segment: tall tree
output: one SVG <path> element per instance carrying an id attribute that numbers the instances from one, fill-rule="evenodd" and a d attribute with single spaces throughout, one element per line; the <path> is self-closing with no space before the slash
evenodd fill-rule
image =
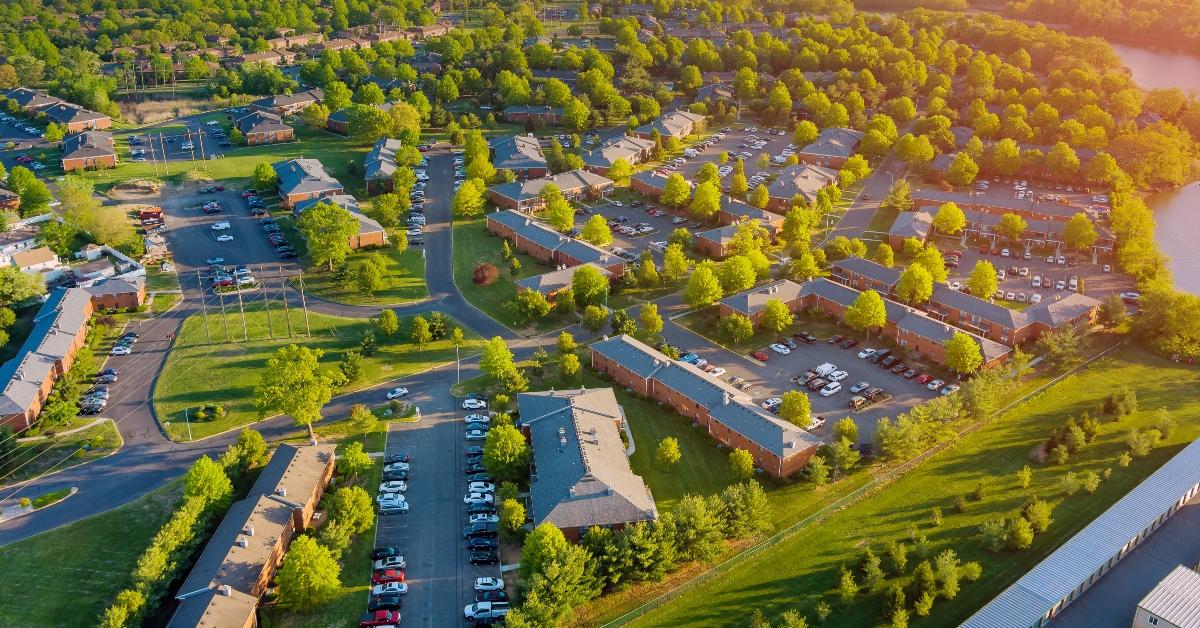
<path id="1" fill-rule="evenodd" d="M 769 299 L 765 305 L 763 311 L 763 316 L 760 324 L 763 328 L 776 333 L 781 333 L 785 330 L 791 327 L 794 322 L 794 316 L 788 306 L 778 299 Z"/>
<path id="2" fill-rule="evenodd" d="M 341 591 L 340 566 L 330 550 L 320 545 L 308 535 L 301 535 L 293 540 L 285 556 L 276 578 L 279 589 L 279 601 L 286 606 L 299 612 L 309 612 L 329 602 Z"/>
<path id="3" fill-rule="evenodd" d="M 953 235 L 957 234 L 962 231 L 966 224 L 966 218 L 964 213 L 954 202 L 948 202 L 941 205 L 933 219 L 933 226 L 943 233 Z"/>
<path id="4" fill-rule="evenodd" d="M 901 273 L 895 289 L 898 297 L 909 305 L 918 305 L 929 300 L 933 293 L 933 278 L 922 265 L 914 263 L 909 266 Z"/>
<path id="5" fill-rule="evenodd" d="M 358 232 L 359 226 L 358 220 L 347 210 L 333 203 L 321 202 L 310 207 L 301 214 L 298 226 L 307 243 L 310 258 L 314 264 L 327 264 L 329 271 L 333 270 L 335 265 L 342 263 L 350 251 L 350 239 Z"/>
<path id="6" fill-rule="evenodd" d="M 843 314 L 843 320 L 848 326 L 857 331 L 865 331 L 869 334 L 871 328 L 881 328 L 887 324 L 887 314 L 883 300 L 878 293 L 873 290 L 867 290 L 859 293 L 854 302 Z"/>
<path id="7" fill-rule="evenodd" d="M 1063 236 L 1064 242 L 1069 248 L 1079 251 L 1087 251 L 1098 238 L 1097 232 L 1091 220 L 1084 213 L 1076 213 L 1068 220 L 1063 229 Z"/>
<path id="8" fill-rule="evenodd" d="M 988 260 L 979 260 L 972 270 L 965 283 L 971 294 L 982 299 L 990 299 L 998 288 L 998 281 L 996 269 Z"/>
<path id="9" fill-rule="evenodd" d="M 811 404 L 807 394 L 798 390 L 791 390 L 783 393 L 781 397 L 782 402 L 779 411 L 779 416 L 803 429 L 808 427 L 811 422 Z"/>
<path id="10" fill-rule="evenodd" d="M 697 309 L 707 307 L 714 304 L 724 296 L 721 284 L 713 270 L 713 264 L 700 264 L 692 273 L 688 280 L 683 292 L 684 301 L 691 307 Z"/>
<path id="11" fill-rule="evenodd" d="M 983 358 L 979 344 L 968 334 L 961 332 L 955 332 L 953 336 L 945 342 L 945 365 L 960 374 L 972 374 L 983 364 Z"/>
<path id="12" fill-rule="evenodd" d="M 323 350 L 293 345 L 279 348 L 267 362 L 266 367 L 254 392 L 254 400 L 261 416 L 272 410 L 291 416 L 297 424 L 308 426 L 321 418 L 321 409 L 331 400 L 333 384 L 331 378 L 320 370 L 319 360 L 324 354 Z"/>

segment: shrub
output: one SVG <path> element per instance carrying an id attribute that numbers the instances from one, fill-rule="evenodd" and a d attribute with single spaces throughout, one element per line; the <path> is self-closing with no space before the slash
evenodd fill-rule
<path id="1" fill-rule="evenodd" d="M 478 285 L 489 285 L 495 282 L 499 275 L 498 270 L 495 265 L 487 262 L 479 263 L 474 269 L 472 278 L 474 283 Z"/>
<path id="2" fill-rule="evenodd" d="M 960 513 L 964 513 L 967 509 L 967 500 L 962 496 L 960 495 L 955 497 L 954 504 L 954 508 L 955 512 Z"/>
<path id="3" fill-rule="evenodd" d="M 960 576 L 965 580 L 972 582 L 978 580 L 982 574 L 982 568 L 980 562 L 973 561 L 961 565 L 960 570 Z"/>
<path id="4" fill-rule="evenodd" d="M 1093 471 L 1087 471 L 1083 476 L 1081 481 L 1084 491 L 1089 494 L 1093 494 L 1099 487 L 1101 480 L 1099 475 Z"/>
<path id="5" fill-rule="evenodd" d="M 933 527 L 940 527 L 942 524 L 942 513 L 940 508 L 935 507 L 931 509 L 931 522 L 930 522 Z"/>
<path id="6" fill-rule="evenodd" d="M 1068 472 L 1060 479 L 1060 486 L 1063 493 L 1069 496 L 1074 494 L 1080 489 L 1080 480 L 1074 472 Z"/>
<path id="7" fill-rule="evenodd" d="M 981 480 L 976 486 L 973 491 L 971 496 L 974 501 L 981 501 L 985 498 L 986 494 L 984 483 Z"/>

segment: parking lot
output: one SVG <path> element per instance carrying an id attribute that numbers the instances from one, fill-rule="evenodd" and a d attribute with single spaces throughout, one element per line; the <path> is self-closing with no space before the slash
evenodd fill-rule
<path id="1" fill-rule="evenodd" d="M 0 144 L 12 141 L 23 143 L 39 140 L 46 129 L 44 124 L 19 115 L 4 113 L 0 121 Z M 37 130 L 37 134 L 28 132 L 24 127 L 30 127 Z"/>
<path id="2" fill-rule="evenodd" d="M 1082 281 L 1084 293 L 1102 299 L 1105 295 L 1135 289 L 1135 282 L 1131 277 L 1114 271 L 1108 259 L 1093 263 L 1090 256 L 1075 254 L 1053 254 L 1047 251 L 1027 252 L 1018 248 L 1008 249 L 1009 256 L 1002 255 L 1006 249 L 1001 246 L 958 246 L 942 245 L 944 253 L 962 252 L 959 267 L 950 269 L 948 281 L 952 287 L 965 282 L 978 260 L 987 260 L 995 266 L 998 274 L 1003 270 L 1003 278 L 998 283 L 998 293 L 993 297 L 996 301 L 1019 307 L 1071 293 L 1071 278 Z M 1109 265 L 1109 272 L 1104 271 L 1105 265 Z"/>
<path id="3" fill-rule="evenodd" d="M 772 165 L 765 169 L 760 169 L 757 163 L 759 155 L 765 153 L 773 157 L 781 155 L 791 143 L 791 134 L 778 135 L 779 128 L 769 132 L 757 127 L 750 126 L 745 128 L 725 127 L 730 129 L 722 139 L 714 141 L 708 148 L 700 151 L 698 156 L 688 159 L 678 167 L 677 171 L 690 181 L 694 181 L 699 170 L 705 163 L 717 163 L 720 152 L 728 152 L 730 157 L 730 167 L 740 154 L 744 155 L 744 163 L 745 173 L 748 179 L 761 172 L 771 176 L 783 168 L 781 164 Z M 762 148 L 753 148 L 748 145 L 751 136 L 755 136 L 766 143 Z M 722 176 L 722 183 L 728 186 L 732 173 Z"/>
<path id="4" fill-rule="evenodd" d="M 610 248 L 616 252 L 625 251 L 631 254 L 632 259 L 636 259 L 643 249 L 650 248 L 656 262 L 661 264 L 663 246 L 659 247 L 652 246 L 655 242 L 664 243 L 675 228 L 685 228 L 695 232 L 710 228 L 667 211 L 654 202 L 640 201 L 606 201 L 592 207 L 577 209 L 575 225 L 576 229 L 581 229 L 594 213 L 600 215 L 609 221 L 613 236 L 613 242 Z M 643 233 L 622 233 L 621 227 L 632 229 L 639 225 L 644 225 L 650 229 Z M 649 214 L 653 210 L 657 210 L 655 215 Z"/>

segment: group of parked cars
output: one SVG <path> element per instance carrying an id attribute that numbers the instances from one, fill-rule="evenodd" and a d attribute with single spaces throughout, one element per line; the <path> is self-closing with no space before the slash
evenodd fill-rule
<path id="1" fill-rule="evenodd" d="M 93 386 L 81 396 L 79 402 L 80 414 L 87 415 L 99 413 L 107 404 L 110 394 L 110 386 L 117 381 L 119 373 L 116 368 L 108 367 L 99 372 L 93 382 Z"/>
<path id="2" fill-rule="evenodd" d="M 127 332 L 118 339 L 110 351 L 110 355 L 114 356 L 123 355 L 131 355 L 133 346 L 138 341 L 138 334 L 135 332 Z"/>
<path id="3" fill-rule="evenodd" d="M 464 606 L 464 618 L 471 621 L 477 625 L 487 625 L 500 622 L 509 613 L 510 602 L 506 594 L 503 579 L 495 577 L 480 577 L 475 580 L 474 589 L 477 602 Z"/>
<path id="4" fill-rule="evenodd" d="M 956 384 L 949 384 L 929 373 L 920 371 L 905 363 L 900 356 L 894 354 L 888 349 L 874 349 L 866 348 L 859 353 L 859 357 L 876 364 L 882 369 L 888 370 L 893 374 L 908 379 L 914 379 L 919 384 L 923 385 L 929 390 L 947 396 L 959 390 L 960 386 Z"/>
<path id="5" fill-rule="evenodd" d="M 208 275 L 213 289 L 237 286 L 241 289 L 251 288 L 257 285 L 257 281 L 246 265 L 239 265 L 231 269 L 226 267 L 222 264 L 224 259 L 219 257 L 209 258 L 210 267 Z"/>
<path id="6" fill-rule="evenodd" d="M 368 601 L 368 611 L 360 619 L 359 626 L 363 628 L 372 627 L 393 627 L 399 625 L 401 619 L 400 610 L 403 605 L 403 598 L 408 592 L 408 585 L 405 581 L 405 571 L 407 563 L 398 546 L 381 546 L 374 549 L 371 556 L 373 569 L 370 594 Z"/>
<path id="7" fill-rule="evenodd" d="M 30 136 L 39 137 L 45 137 L 44 131 L 25 122 L 16 116 L 8 114 L 0 114 L 0 120 L 11 123 L 16 127 Z"/>
<path id="8" fill-rule="evenodd" d="M 496 486 L 493 479 L 487 472 L 483 464 L 483 445 L 470 445 L 464 450 L 467 487 L 463 500 L 467 509 L 468 525 L 462 532 L 467 544 L 469 562 L 474 565 L 499 564 L 498 520 L 496 498 Z M 470 393 L 461 403 L 462 410 L 470 413 L 464 417 L 466 441 L 477 443 L 484 441 L 490 429 L 492 417 L 488 410 L 487 396 L 479 393 Z"/>
<path id="9" fill-rule="evenodd" d="M 282 259 L 295 258 L 297 254 L 294 248 L 283 234 L 280 229 L 274 218 L 268 217 L 264 217 L 258 221 L 263 228 L 269 243 L 273 246 L 278 256 Z"/>

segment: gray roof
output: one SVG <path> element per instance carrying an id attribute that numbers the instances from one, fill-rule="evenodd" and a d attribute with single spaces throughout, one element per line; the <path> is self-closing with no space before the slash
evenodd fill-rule
<path id="1" fill-rule="evenodd" d="M 665 115 L 637 128 L 638 133 L 650 134 L 656 129 L 662 137 L 682 137 L 684 129 L 689 128 L 697 122 L 704 120 L 705 116 L 682 110 L 677 110 L 669 114 Z"/>
<path id="2" fill-rule="evenodd" d="M 47 107 L 42 110 L 50 119 L 62 123 L 73 123 L 109 119 L 108 115 L 89 110 L 74 104 L 63 102 L 58 102 Z"/>
<path id="3" fill-rule="evenodd" d="M 591 266 L 597 270 L 603 275 L 611 277 L 611 273 L 603 267 L 590 262 L 577 266 L 555 270 L 516 281 L 518 287 L 537 291 L 543 295 L 572 286 L 575 271 L 582 266 Z"/>
<path id="4" fill-rule="evenodd" d="M 243 134 L 258 133 L 266 133 L 290 130 L 293 128 L 288 125 L 283 123 L 281 118 L 277 115 L 267 112 L 259 111 L 255 111 L 237 120 L 237 127 Z"/>
<path id="5" fill-rule="evenodd" d="M 280 107 L 285 108 L 322 101 L 324 97 L 323 90 L 318 88 L 289 94 L 281 94 L 268 96 L 253 102 L 251 105 L 262 108 L 275 108 Z"/>
<path id="6" fill-rule="evenodd" d="M 114 139 L 111 133 L 103 131 L 85 131 L 66 137 L 62 143 L 62 159 L 69 159 L 103 157 L 115 155 Z"/>
<path id="7" fill-rule="evenodd" d="M 543 177 L 521 181 L 516 181 L 490 186 L 490 191 L 518 202 L 532 199 L 538 196 L 546 185 L 553 183 L 565 194 L 571 194 L 584 189 L 595 187 L 610 187 L 614 185 L 613 181 L 597 174 L 584 170 L 572 170 L 547 177 Z"/>
<path id="8" fill-rule="evenodd" d="M 812 165 L 803 164 L 788 168 L 780 172 L 775 180 L 768 187 L 769 194 L 773 198 L 791 199 L 798 194 L 810 202 L 814 201 L 818 192 L 823 188 L 832 183 L 838 181 L 838 172 L 830 168 Z"/>
<path id="9" fill-rule="evenodd" d="M 653 188 L 660 192 L 664 190 L 667 181 L 669 177 L 660 174 L 654 170 L 645 170 L 636 173 L 632 176 L 632 180 L 636 180 Z M 689 190 L 693 186 L 693 182 L 685 180 L 689 186 Z"/>
<path id="10" fill-rule="evenodd" d="M 912 237 L 924 241 L 931 232 L 933 217 L 931 213 L 920 211 L 906 211 L 899 213 L 889 230 L 889 235 L 907 238 Z"/>
<path id="11" fill-rule="evenodd" d="M 536 80 L 542 80 L 557 79 L 569 85 L 573 84 L 578 80 L 579 72 L 574 70 L 540 69 L 533 69 L 531 72 L 531 77 Z"/>
<path id="12" fill-rule="evenodd" d="M 770 451 L 781 458 L 786 458 L 790 456 L 822 445 L 821 440 L 810 433 L 763 410 L 749 401 L 732 400 L 728 403 L 709 408 L 709 415 L 726 427 Z"/>
<path id="13" fill-rule="evenodd" d="M 697 90 L 695 101 L 712 100 L 719 100 L 721 99 L 730 100 L 734 98 L 736 94 L 731 85 L 720 83 L 716 83 L 703 86 Z"/>
<path id="14" fill-rule="evenodd" d="M 979 347 L 986 363 L 999 358 L 1011 352 L 1011 348 L 1002 344 L 952 326 L 948 324 L 931 318 L 919 311 L 910 309 L 906 314 L 894 320 L 898 328 L 918 335 L 931 341 L 943 344 L 949 340 L 957 333 L 964 333 L 973 339 Z M 885 304 L 894 303 L 885 299 Z"/>
<path id="15" fill-rule="evenodd" d="M 722 245 L 732 240 L 739 228 L 739 224 L 730 224 L 705 231 L 696 233 L 696 237 L 712 241 Z"/>
<path id="16" fill-rule="evenodd" d="M 901 271 L 894 268 L 890 268 L 869 260 L 859 257 L 853 257 L 833 262 L 830 267 L 833 271 L 841 269 L 881 282 L 889 286 L 894 286 L 900 277 Z"/>
<path id="17" fill-rule="evenodd" d="M 530 490 L 534 523 L 549 522 L 560 528 L 585 528 L 594 525 L 602 526 L 655 519 L 657 511 L 651 492 L 643 479 L 631 470 L 617 425 L 624 422 L 623 412 L 611 388 L 521 393 L 517 398 L 522 424 L 529 429 L 536 471 L 531 480 Z"/>
<path id="18" fill-rule="evenodd" d="M 167 625 L 172 628 L 199 627 L 225 628 L 229 626 L 242 625 L 256 613 L 259 600 L 254 596 L 231 589 L 227 597 L 213 588 L 181 602 Z"/>
<path id="19" fill-rule="evenodd" d="M 335 191 L 339 192 L 344 188 L 340 182 L 328 174 L 319 160 L 306 158 L 300 158 L 274 162 L 272 166 L 279 180 L 279 186 L 281 195 Z"/>
<path id="20" fill-rule="evenodd" d="M 808 284 L 801 284 L 786 279 L 738 293 L 725 298 L 720 302 L 743 314 L 749 316 L 764 308 L 769 301 L 773 299 L 786 303 L 804 295 L 804 287 Z M 703 233 L 698 237 L 705 237 Z"/>
<path id="21" fill-rule="evenodd" d="M 918 206 L 933 204 L 939 205 L 952 201 L 964 209 L 980 205 L 1016 211 L 1025 211 L 1058 216 L 1067 219 L 1080 211 L 1079 207 L 1049 202 L 1035 203 L 1032 197 L 1028 196 L 1023 200 L 1006 195 L 992 194 L 975 196 L 967 192 L 948 192 L 935 189 L 923 188 L 913 190 L 912 197 Z"/>
<path id="22" fill-rule="evenodd" d="M 59 103 L 64 101 L 56 97 L 51 96 L 43 92 L 23 87 L 19 87 L 13 89 L 5 94 L 8 99 L 16 101 L 23 108 L 40 108 L 45 107 Z"/>
<path id="23" fill-rule="evenodd" d="M 641 159 L 640 154 L 653 148 L 653 142 L 647 139 L 630 136 L 624 136 L 607 141 L 598 148 L 586 152 L 582 156 L 583 162 L 588 166 L 609 168 L 617 159 L 624 159 L 632 165 L 639 163 Z"/>
<path id="24" fill-rule="evenodd" d="M 498 169 L 511 169 L 516 170 L 546 167 L 546 161 L 538 140 L 532 137 L 521 135 L 500 138 L 491 142 L 491 147 L 493 151 L 493 166 Z"/>
<path id="25" fill-rule="evenodd" d="M 33 327 L 15 356 L 0 366 L 0 383 L 4 383 L 0 395 L 0 415 L 24 413 L 30 409 L 40 393 L 42 383 L 51 375 L 55 363 L 64 357 L 73 343 L 78 339 L 78 334 L 87 334 L 84 310 L 90 302 L 90 294 L 83 288 L 59 288 L 49 292 L 46 299 L 33 319 Z"/>
<path id="26" fill-rule="evenodd" d="M 669 358 L 637 339 L 629 335 L 611 336 L 590 345 L 591 350 L 609 359 L 643 378 L 649 378 L 670 362 Z"/>
<path id="27" fill-rule="evenodd" d="M 798 153 L 837 157 L 850 157 L 863 137 L 863 132 L 847 128 L 825 128 L 820 134 L 816 140 L 803 148 Z"/>
<path id="28" fill-rule="evenodd" d="M 395 160 L 396 152 L 404 145 L 400 139 L 382 138 L 375 143 L 364 159 L 365 180 L 390 180 L 398 167 Z"/>
<path id="29" fill-rule="evenodd" d="M 1172 625 L 1182 628 L 1200 628 L 1200 574 L 1190 568 L 1179 565 L 1139 602 L 1138 606 L 1153 615 L 1165 620 Z"/>
<path id="30" fill-rule="evenodd" d="M 513 105 L 505 108 L 502 112 L 503 115 L 520 114 L 555 115 L 561 116 L 563 112 L 563 108 L 553 107 L 546 105 Z"/>
<path id="31" fill-rule="evenodd" d="M 560 251 L 583 263 L 591 262 L 603 265 L 615 263 L 618 259 L 615 255 L 589 243 L 566 236 L 532 217 L 513 210 L 505 210 L 488 214 L 488 218 L 510 227 L 515 233 L 552 251 Z"/>
<path id="32" fill-rule="evenodd" d="M 1052 298 L 1040 302 L 1028 308 L 1023 313 L 1033 321 L 1055 328 L 1093 311 L 1101 305 L 1100 301 L 1092 297 L 1075 292 L 1071 292 L 1065 296 L 1056 295 Z"/>
<path id="33" fill-rule="evenodd" d="M 963 628 L 981 628 L 1034 626 L 1110 560 L 1118 555 L 1190 492 L 1200 485 L 1200 439 L 1187 446 L 1117 502 L 964 622 Z"/>
<path id="34" fill-rule="evenodd" d="M 1025 327 L 1031 321 L 1026 313 L 1008 308 L 953 289 L 941 283 L 934 285 L 934 292 L 929 302 L 956 309 L 978 317 L 985 321 L 999 324 L 1007 328 L 1015 330 Z"/>
<path id="35" fill-rule="evenodd" d="M 110 294 L 117 295 L 121 294 L 138 293 L 145 282 L 145 276 L 136 276 L 127 278 L 110 278 L 85 288 L 90 295 L 101 295 Z"/>
<path id="36" fill-rule="evenodd" d="M 721 197 L 720 206 L 720 211 L 730 214 L 738 218 L 757 220 L 768 223 L 781 219 L 782 217 L 766 210 L 754 207 L 744 202 L 726 195 Z"/>

